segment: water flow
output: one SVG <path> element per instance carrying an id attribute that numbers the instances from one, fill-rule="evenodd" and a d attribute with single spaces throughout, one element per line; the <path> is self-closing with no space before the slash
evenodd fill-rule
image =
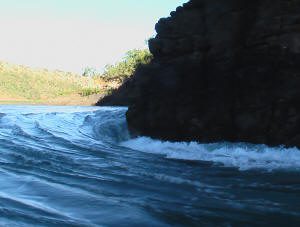
<path id="1" fill-rule="evenodd" d="M 141 226 L 210 226 L 217 225 L 221 226 L 283 224 L 289 219 L 289 224 L 297 226 L 300 222 L 300 151 L 295 148 L 286 149 L 282 147 L 272 148 L 262 145 L 219 143 L 214 144 L 184 143 L 174 143 L 155 140 L 143 137 L 131 139 L 127 129 L 125 117 L 126 108 L 19 106 L 0 106 L 0 226 Z"/>

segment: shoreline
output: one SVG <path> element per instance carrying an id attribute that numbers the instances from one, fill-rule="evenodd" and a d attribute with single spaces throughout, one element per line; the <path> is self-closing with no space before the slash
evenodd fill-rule
<path id="1" fill-rule="evenodd" d="M 63 96 L 55 98 L 44 100 L 30 100 L 14 98 L 0 98 L 0 105 L 37 105 L 56 106 L 95 106 L 98 101 L 106 95 L 102 94 L 95 94 L 87 96 L 82 96 L 78 94 L 70 94 L 72 95 Z"/>

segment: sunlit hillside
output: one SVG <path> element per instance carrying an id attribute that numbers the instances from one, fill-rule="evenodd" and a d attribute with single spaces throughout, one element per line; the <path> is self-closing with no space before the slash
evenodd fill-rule
<path id="1" fill-rule="evenodd" d="M 100 82 L 93 78 L 83 77 L 83 76 L 71 73 L 59 71 L 49 71 L 45 69 L 31 69 L 31 68 L 19 65 L 15 65 L 3 62 L 0 62 L 0 102 L 4 103 L 7 102 L 11 103 L 12 102 L 44 103 L 49 104 L 59 102 L 62 100 L 73 99 L 80 99 L 93 94 L 105 93 L 107 89 L 107 85 Z"/>
<path id="2" fill-rule="evenodd" d="M 122 60 L 114 65 L 107 65 L 104 72 L 102 74 L 91 68 L 86 68 L 85 72 L 81 75 L 73 73 L 60 71 L 50 71 L 46 69 L 34 69 L 25 66 L 12 64 L 0 61 L 0 103 L 25 103 L 36 104 L 65 105 L 90 105 L 94 104 L 101 98 L 110 93 L 133 75 L 138 66 L 142 64 L 147 64 L 151 61 L 152 56 L 148 50 L 140 50 L 136 49 L 127 52 Z"/>

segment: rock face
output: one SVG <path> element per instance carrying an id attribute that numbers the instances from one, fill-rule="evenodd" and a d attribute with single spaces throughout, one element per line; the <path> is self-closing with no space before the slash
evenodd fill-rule
<path id="1" fill-rule="evenodd" d="M 140 68 L 134 78 L 133 101 L 129 107 L 127 117 L 130 130 L 135 134 L 140 134 L 163 139 L 176 140 L 195 140 L 203 142 L 224 141 L 240 141 L 273 145 L 284 144 L 290 146 L 300 146 L 300 0 L 192 0 L 171 13 L 171 17 L 161 19 L 156 25 L 157 36 L 149 42 L 149 48 L 155 58 L 150 65 Z"/>
<path id="2" fill-rule="evenodd" d="M 119 88 L 110 94 L 99 99 L 97 103 L 95 104 L 98 106 L 129 106 L 132 101 L 132 97 L 134 89 L 133 87 L 134 83 L 133 84 L 134 80 L 135 79 L 131 78 L 120 86 Z"/>

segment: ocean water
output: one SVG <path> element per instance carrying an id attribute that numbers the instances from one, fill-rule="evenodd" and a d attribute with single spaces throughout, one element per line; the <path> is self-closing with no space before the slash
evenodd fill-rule
<path id="1" fill-rule="evenodd" d="M 295 148 L 287 149 L 283 147 L 271 148 L 264 145 L 221 143 L 210 144 L 188 143 L 175 143 L 150 139 L 145 137 L 131 138 L 127 129 L 125 117 L 126 108 L 96 107 L 58 107 L 36 106 L 0 106 L 0 226 L 300 226 L 300 151 Z"/>

